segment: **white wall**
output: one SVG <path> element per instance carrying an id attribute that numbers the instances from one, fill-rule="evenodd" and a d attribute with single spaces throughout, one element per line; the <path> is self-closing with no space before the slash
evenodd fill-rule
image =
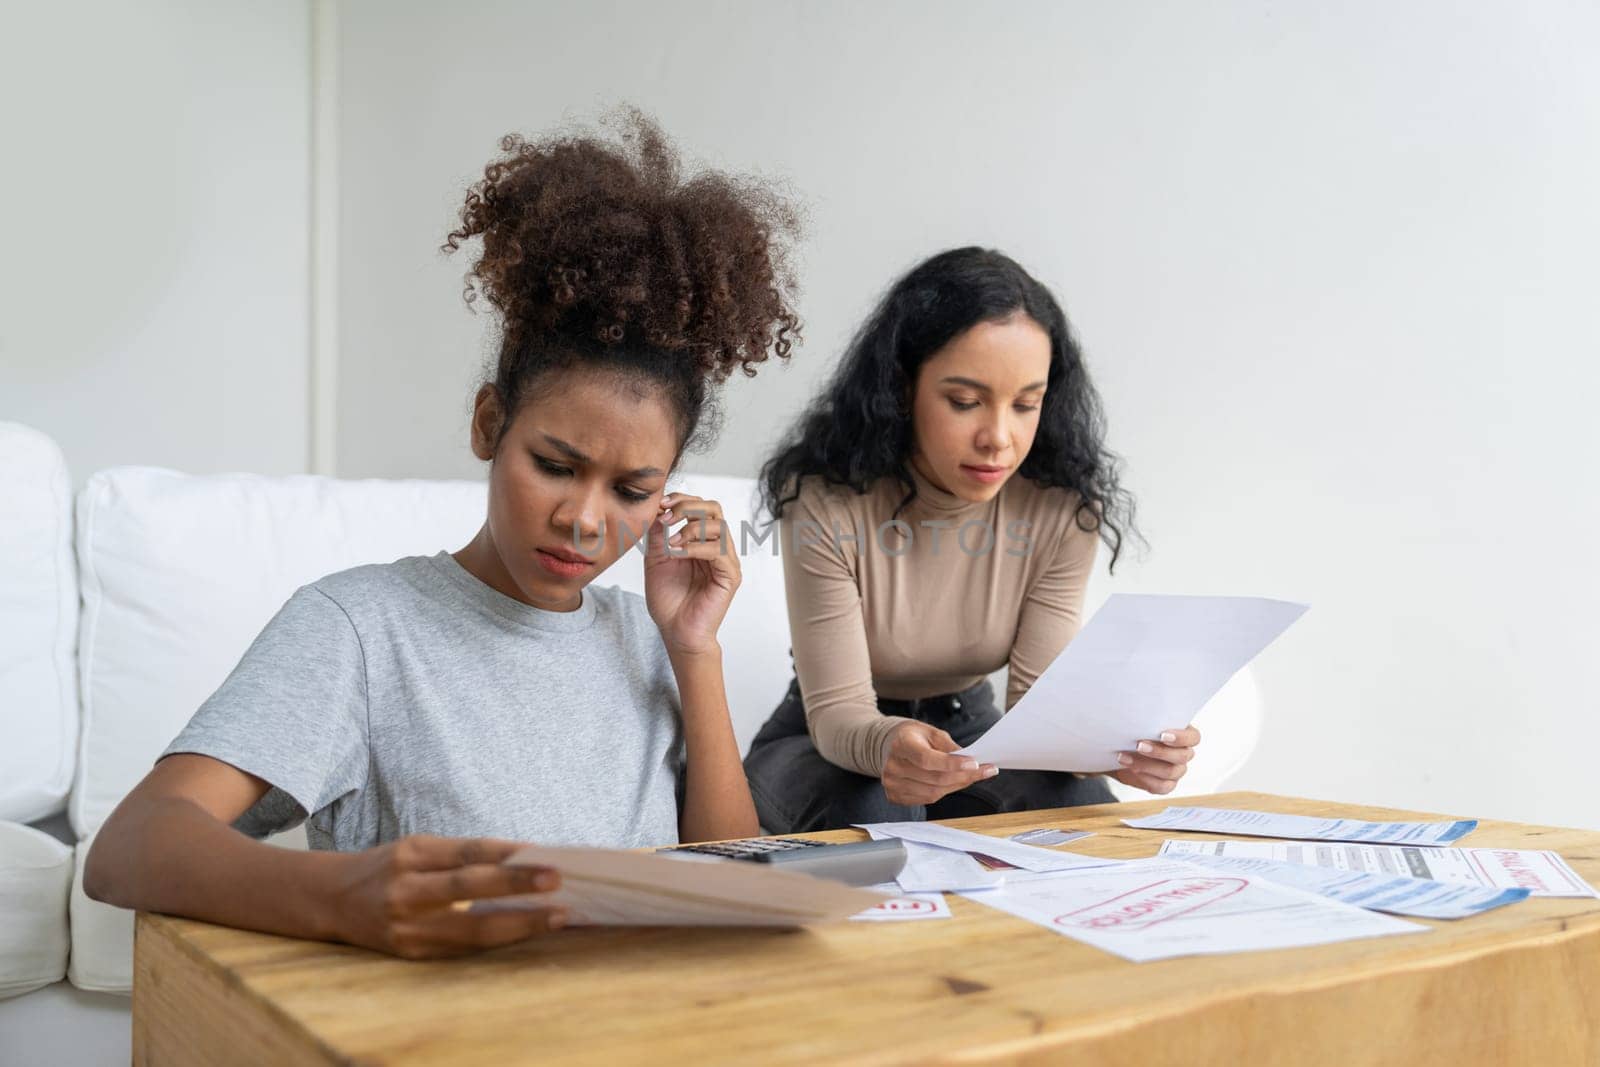
<path id="1" fill-rule="evenodd" d="M 0 19 L 0 305 L 0 420 L 23 422 L 46 432 L 62 446 L 77 484 L 107 465 L 153 464 L 195 472 L 239 470 L 292 474 L 308 463 L 310 28 L 308 3 L 248 0 L 78 0 L 72 3 L 8 3 Z M 67 1064 L 127 1063 L 130 1046 L 127 997 L 80 992 L 63 982 L 0 1005 L 0 1062 Z"/>
<path id="2" fill-rule="evenodd" d="M 8 4 L 0 31 L 0 129 L 4 130 L 0 193 L 6 254 L 0 257 L 0 420 L 24 421 L 60 442 L 78 482 L 100 467 L 133 462 L 199 471 L 303 472 L 307 463 L 308 222 L 310 106 L 308 5 L 251 0 L 146 0 L 139 5 L 95 0 L 81 4 Z"/>
<path id="3" fill-rule="evenodd" d="M 1240 786 L 1436 810 L 1600 826 L 1586 730 L 1600 708 L 1600 570 L 1587 557 L 1600 532 L 1592 469 L 1600 454 L 1584 420 L 1600 386 L 1597 249 L 1600 245 L 1600 12 L 1585 3 L 815 3 L 404 4 L 350 0 L 342 13 L 340 473 L 468 475 L 464 414 L 486 341 L 458 297 L 466 261 L 434 254 L 465 188 L 503 133 L 589 119 L 618 99 L 646 105 L 695 157 L 787 178 L 812 208 L 802 265 L 808 341 L 788 368 L 731 387 L 728 430 L 697 468 L 744 474 L 829 368 L 844 337 L 888 280 L 926 252 L 969 241 L 1007 248 L 1057 289 L 1087 345 L 1154 551 L 1096 588 L 1251 593 L 1308 599 L 1314 610 L 1258 665 L 1271 720 Z"/>

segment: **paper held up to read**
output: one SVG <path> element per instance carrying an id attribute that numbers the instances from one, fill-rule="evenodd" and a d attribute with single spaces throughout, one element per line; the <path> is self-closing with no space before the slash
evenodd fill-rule
<path id="1" fill-rule="evenodd" d="M 570 925 L 661 926 L 745 926 L 790 927 L 845 920 L 888 900 L 890 895 L 757 863 L 680 854 L 645 853 L 602 849 L 527 846 L 506 859 L 506 864 L 549 867 L 561 873 L 561 887 L 552 892 L 475 901 L 472 910 L 561 907 L 568 911 Z"/>
<path id="2" fill-rule="evenodd" d="M 1133 750 L 1139 740 L 1157 739 L 1163 731 L 1185 727 L 1202 706 L 1233 676 L 1305 612 L 1307 605 L 1262 598 L 1114 594 L 994 727 L 959 753 L 1002 768 L 1089 772 L 1118 770 L 1118 753 Z"/>

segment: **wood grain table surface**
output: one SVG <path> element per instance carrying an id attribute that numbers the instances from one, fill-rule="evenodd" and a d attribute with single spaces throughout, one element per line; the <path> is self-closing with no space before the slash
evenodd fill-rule
<path id="1" fill-rule="evenodd" d="M 1600 900 L 1534 898 L 1469 919 L 1430 923 L 1430 933 L 1309 947 L 1134 964 L 983 905 L 950 896 L 951 920 L 838 924 L 802 930 L 577 928 L 475 957 L 439 962 L 405 962 L 362 949 L 242 931 L 184 919 L 142 913 L 137 920 L 133 1024 L 135 1063 L 478 1064 L 954 1063 L 1211 1064 L 1600 1065 Z M 1044 826 L 1094 831 L 1069 849 L 1118 859 L 1151 856 L 1166 836 L 1200 840 L 1220 836 L 1131 829 L 1118 820 L 1163 810 L 1175 801 L 1157 800 L 952 821 L 948 824 L 999 836 Z M 1592 884 L 1600 884 L 1600 833 L 1483 820 L 1459 845 L 1554 849 Z M 1458 817 L 1240 792 L 1182 799 L 1176 803 L 1367 819 Z M 857 830 L 811 835 L 824 840 L 860 840 Z"/>

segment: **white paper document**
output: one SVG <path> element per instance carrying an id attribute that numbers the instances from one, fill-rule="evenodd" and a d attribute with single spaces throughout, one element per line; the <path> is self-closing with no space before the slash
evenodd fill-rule
<path id="1" fill-rule="evenodd" d="M 951 919 L 951 912 L 943 893 L 903 893 L 895 883 L 891 882 L 869 888 L 892 896 L 875 906 L 852 917 L 853 921 L 901 921 L 927 919 Z"/>
<path id="2" fill-rule="evenodd" d="M 1009 839 L 1020 843 L 1044 847 L 1063 844 L 1093 835 L 1091 831 L 1067 831 L 1055 828 L 1038 828 L 1009 835 Z"/>
<path id="3" fill-rule="evenodd" d="M 1450 920 L 1468 917 L 1528 898 L 1527 888 L 1495 888 L 1360 871 L 1332 869 L 1276 860 L 1233 857 L 1202 853 L 1183 856 L 1185 861 L 1224 871 L 1254 872 L 1276 883 L 1288 885 L 1366 909 L 1416 917 Z"/>
<path id="4" fill-rule="evenodd" d="M 1114 593 L 1002 720 L 960 753 L 1003 768 L 1096 772 L 1119 769 L 1118 752 L 1132 751 L 1140 739 L 1157 739 L 1162 731 L 1183 728 L 1222 685 L 1305 612 L 1307 605 L 1260 598 L 1178 596 Z"/>
<path id="5" fill-rule="evenodd" d="M 1317 841 L 1168 841 L 1162 846 L 1160 855 L 1186 859 L 1196 854 L 1280 861 L 1326 868 L 1402 876 L 1492 888 L 1526 888 L 1533 897 L 1600 897 L 1558 854 L 1552 851 L 1454 847 L 1444 848 L 1332 843 Z"/>
<path id="6" fill-rule="evenodd" d="M 997 886 L 1003 882 L 1005 876 L 1001 871 L 988 869 L 971 856 L 963 852 L 905 841 L 906 860 L 895 881 L 901 891 L 909 893 L 955 891 Z"/>
<path id="7" fill-rule="evenodd" d="M 1036 847 L 1007 839 L 957 829 L 927 822 L 901 822 L 895 823 L 858 824 L 858 828 L 866 830 L 873 839 L 898 838 L 906 842 L 915 842 L 961 853 L 976 853 L 999 860 L 1019 869 L 1038 872 L 1059 871 L 1110 865 L 1120 861 Z"/>
<path id="8" fill-rule="evenodd" d="M 1338 941 L 1428 931 L 1428 927 L 1334 901 L 1243 872 L 1225 873 L 1184 862 L 1156 858 L 1123 862 L 1115 866 L 1057 874 L 961 895 L 1135 962 L 1189 956 L 1326 944 Z"/>
<path id="9" fill-rule="evenodd" d="M 645 853 L 603 849 L 526 846 L 506 860 L 507 864 L 550 867 L 561 873 L 562 886 L 553 892 L 474 901 L 472 910 L 561 906 L 569 911 L 570 925 L 675 926 L 799 926 L 847 919 L 884 901 L 885 894 L 753 862 L 700 857 L 688 861 L 683 854 Z"/>
<path id="10" fill-rule="evenodd" d="M 1137 828 L 1237 834 L 1252 836 L 1430 846 L 1444 846 L 1459 839 L 1477 827 L 1477 820 L 1461 820 L 1442 822 L 1379 822 L 1280 814 L 1257 811 L 1178 806 L 1168 808 L 1156 815 L 1122 820 L 1125 825 Z"/>

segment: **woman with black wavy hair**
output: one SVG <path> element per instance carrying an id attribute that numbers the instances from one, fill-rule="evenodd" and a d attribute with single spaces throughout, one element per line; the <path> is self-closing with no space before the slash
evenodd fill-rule
<path id="1" fill-rule="evenodd" d="M 1008 666 L 1007 708 L 1014 704 L 1079 629 L 1086 584 L 1102 539 L 1114 565 L 1132 528 L 1132 499 L 1119 483 L 1116 458 L 1104 447 L 1104 416 L 1065 315 L 1051 293 L 1012 259 L 996 251 L 972 247 L 943 251 L 895 282 L 852 341 L 831 382 L 761 471 L 763 504 L 780 525 L 796 679 L 754 742 L 744 764 L 763 827 L 787 834 L 859 823 L 950 817 L 1111 801 L 1102 778 L 1041 771 L 1005 771 L 953 754 L 999 720 L 987 674 Z M 1192 757 L 1199 732 L 1177 727 L 1122 754 L 1118 780 L 1155 793 L 1169 793 Z"/>

